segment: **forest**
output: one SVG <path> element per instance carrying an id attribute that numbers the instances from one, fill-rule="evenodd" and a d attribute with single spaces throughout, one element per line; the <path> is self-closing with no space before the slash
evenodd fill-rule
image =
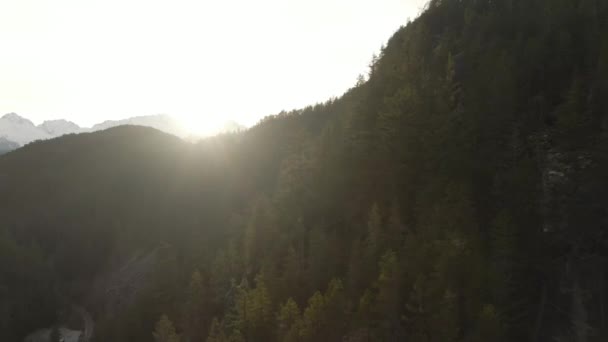
<path id="1" fill-rule="evenodd" d="M 403 25 L 370 63 L 369 70 L 344 96 L 299 110 L 268 116 L 246 131 L 209 138 L 194 144 L 149 128 L 127 126 L 33 143 L 0 157 L 0 341 L 21 341 L 29 332 L 69 321 L 69 308 L 76 303 L 88 309 L 95 319 L 94 342 L 387 341 L 437 342 L 538 341 L 607 341 L 608 333 L 608 2 L 599 0 L 431 0 L 419 17 Z"/>

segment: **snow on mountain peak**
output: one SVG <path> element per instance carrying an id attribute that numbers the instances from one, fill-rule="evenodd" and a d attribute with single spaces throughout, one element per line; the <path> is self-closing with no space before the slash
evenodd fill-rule
<path id="1" fill-rule="evenodd" d="M 134 125 L 151 127 L 164 132 L 183 138 L 189 137 L 188 130 L 178 121 L 172 116 L 165 114 L 140 116 L 119 120 L 109 120 L 96 125 L 89 129 L 80 127 L 75 123 L 65 120 L 48 120 L 37 126 L 27 119 L 20 116 L 15 113 L 8 113 L 0 118 L 0 137 L 4 137 L 8 141 L 15 143 L 22 146 L 33 141 L 55 138 L 66 134 L 92 132 L 106 129 L 117 126 L 126 125 Z M 242 131 L 244 127 L 235 122 L 227 122 L 225 127 L 217 133 L 235 132 Z"/>
<path id="2" fill-rule="evenodd" d="M 65 120 L 62 119 L 58 120 L 49 120 L 45 121 L 40 125 L 38 127 L 50 135 L 54 137 L 60 136 L 62 135 L 81 132 L 82 130 L 78 125 L 72 122 Z"/>
<path id="3" fill-rule="evenodd" d="M 31 121 L 20 116 L 14 113 L 10 113 L 0 117 L 0 136 L 4 136 L 8 140 L 18 143 L 20 145 L 24 145 L 32 141 L 51 138 L 49 134 L 35 126 Z"/>
<path id="4" fill-rule="evenodd" d="M 6 121 L 9 122 L 16 124 L 26 125 L 30 126 L 34 126 L 34 124 L 29 120 L 22 117 L 15 113 L 11 112 L 11 113 L 6 114 L 0 118 L 0 120 Z"/>

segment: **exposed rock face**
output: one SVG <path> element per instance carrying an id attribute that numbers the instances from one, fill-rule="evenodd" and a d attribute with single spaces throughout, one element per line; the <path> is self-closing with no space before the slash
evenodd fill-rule
<path id="1" fill-rule="evenodd" d="M 602 239 L 601 230 L 597 229 L 605 217 L 603 206 L 606 200 L 605 193 L 596 188 L 593 179 L 597 177 L 599 160 L 591 147 L 568 149 L 560 148 L 551 143 L 551 139 L 547 133 L 543 138 L 540 147 L 542 186 L 540 205 L 542 216 L 542 231 L 551 247 L 555 249 L 554 260 L 555 268 L 546 270 L 548 281 L 554 280 L 559 283 L 559 291 L 555 292 L 549 302 L 558 303 L 565 314 L 562 318 L 563 329 L 556 329 L 551 332 L 559 342 L 563 340 L 582 342 L 588 341 L 591 334 L 589 313 L 597 309 L 597 304 L 589 300 L 596 289 L 593 284 L 603 284 L 606 265 L 606 261 L 597 253 Z M 543 316 L 539 313 L 539 323 Z"/>

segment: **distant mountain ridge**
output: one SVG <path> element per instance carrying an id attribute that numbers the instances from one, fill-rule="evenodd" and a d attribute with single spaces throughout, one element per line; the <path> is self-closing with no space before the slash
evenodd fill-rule
<path id="1" fill-rule="evenodd" d="M 5 153 L 37 140 L 43 140 L 55 138 L 67 134 L 74 134 L 98 131 L 118 126 L 129 125 L 143 126 L 150 127 L 183 138 L 189 138 L 189 140 L 196 138 L 191 135 L 188 130 L 175 119 L 169 115 L 164 114 L 141 116 L 118 120 L 108 120 L 95 125 L 90 128 L 83 128 L 73 122 L 61 119 L 44 121 L 42 124 L 36 126 L 33 122 L 15 113 L 8 113 L 0 118 L 0 154 Z M 218 133 L 223 133 L 240 131 L 246 128 L 245 127 L 233 121 L 229 121 L 225 125 Z"/>
<path id="2" fill-rule="evenodd" d="M 44 130 L 34 125 L 31 121 L 20 116 L 14 113 L 10 113 L 0 117 L 0 137 L 2 137 L 9 141 L 11 141 L 20 145 L 23 145 L 36 140 L 40 140 L 52 138 L 52 136 Z"/>
<path id="3" fill-rule="evenodd" d="M 0 137 L 0 155 L 11 151 L 16 149 L 20 147 L 19 144 L 18 144 L 3 137 Z"/>
<path id="4" fill-rule="evenodd" d="M 78 133 L 84 130 L 76 124 L 70 121 L 61 119 L 59 120 L 51 120 L 45 121 L 40 125 L 36 127 L 41 129 L 47 133 L 52 136 L 57 136 L 67 134 Z"/>
<path id="5" fill-rule="evenodd" d="M 125 125 L 134 125 L 150 127 L 157 129 L 164 132 L 178 136 L 183 138 L 188 136 L 188 132 L 179 122 L 169 115 L 162 114 L 158 115 L 138 116 L 120 120 L 108 120 L 93 126 L 89 131 L 95 131 L 104 130 L 113 127 Z"/>

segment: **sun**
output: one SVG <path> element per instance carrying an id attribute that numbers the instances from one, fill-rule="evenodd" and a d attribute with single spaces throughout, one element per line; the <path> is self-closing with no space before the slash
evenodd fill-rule
<path id="1" fill-rule="evenodd" d="M 196 137 L 206 137 L 215 135 L 221 133 L 224 122 L 221 117 L 209 115 L 191 114 L 193 115 L 180 115 L 176 117 L 187 136 Z"/>

